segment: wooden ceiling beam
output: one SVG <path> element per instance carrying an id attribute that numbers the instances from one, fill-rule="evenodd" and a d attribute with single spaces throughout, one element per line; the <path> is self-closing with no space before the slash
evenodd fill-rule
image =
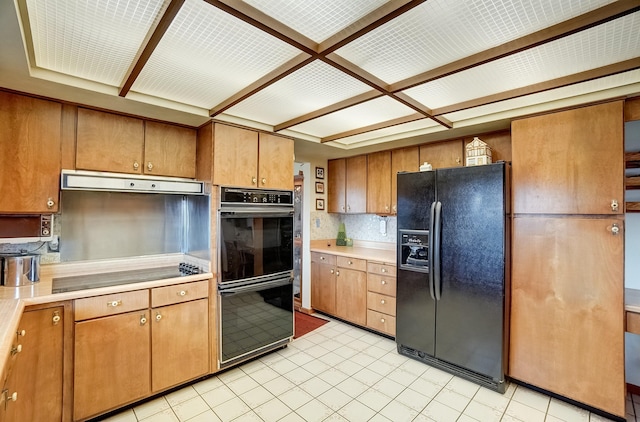
<path id="1" fill-rule="evenodd" d="M 375 124 L 360 128 L 325 137 L 321 139 L 321 143 L 325 143 L 333 141 L 339 139 L 364 133 L 370 132 L 376 130 L 411 122 L 418 120 L 425 119 L 424 115 L 420 113 L 415 113 L 410 115 Z"/>
<path id="2" fill-rule="evenodd" d="M 162 16 L 155 25 L 151 27 L 136 56 L 126 74 L 119 91 L 119 96 L 125 97 L 138 77 L 144 67 L 181 8 L 185 0 L 171 0 L 164 12 Z"/>
<path id="3" fill-rule="evenodd" d="M 590 70 L 562 77 L 527 86 L 506 91 L 435 109 L 433 111 L 434 116 L 438 116 L 480 106 L 486 105 L 502 101 L 550 90 L 608 76 L 633 70 L 640 69 L 640 57 Z"/>
<path id="4" fill-rule="evenodd" d="M 395 83 L 390 85 L 389 90 L 395 92 L 405 90 L 429 82 L 514 54 L 582 31 L 640 10 L 640 0 L 620 0 L 560 23 L 495 47 L 461 59 Z"/>

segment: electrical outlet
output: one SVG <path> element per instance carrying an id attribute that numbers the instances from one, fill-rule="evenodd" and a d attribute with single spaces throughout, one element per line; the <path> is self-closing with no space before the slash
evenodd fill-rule
<path id="1" fill-rule="evenodd" d="M 315 221 L 316 228 L 319 228 L 320 226 L 320 219 L 318 218 L 316 218 Z"/>
<path id="2" fill-rule="evenodd" d="M 380 234 L 383 234 L 381 235 L 386 236 L 387 232 L 386 225 L 386 220 L 382 219 L 380 222 Z"/>

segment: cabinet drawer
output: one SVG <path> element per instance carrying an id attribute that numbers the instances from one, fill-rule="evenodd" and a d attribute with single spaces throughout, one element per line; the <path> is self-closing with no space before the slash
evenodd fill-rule
<path id="1" fill-rule="evenodd" d="M 337 256 L 337 267 L 348 268 L 360 271 L 366 271 L 366 266 L 367 268 L 366 262 L 368 261 L 362 259 L 350 258 L 342 256 Z"/>
<path id="2" fill-rule="evenodd" d="M 396 329 L 396 317 L 388 315 L 371 310 L 367 310 L 367 326 L 373 329 L 387 334 L 395 337 Z"/>
<path id="3" fill-rule="evenodd" d="M 140 290 L 87 298 L 75 300 L 75 321 L 77 321 L 105 316 L 114 315 L 137 310 L 144 309 L 149 307 L 149 292 L 146 290 Z"/>
<path id="4" fill-rule="evenodd" d="M 367 290 L 373 292 L 379 293 L 390 296 L 395 297 L 396 295 L 396 276 L 388 276 L 376 274 L 368 273 L 367 278 Z"/>
<path id="5" fill-rule="evenodd" d="M 640 334 L 640 313 L 626 311 L 626 324 L 625 331 L 636 334 Z"/>
<path id="6" fill-rule="evenodd" d="M 201 281 L 168 286 L 164 287 L 153 288 L 151 291 L 151 306 L 155 308 L 156 307 L 164 306 L 208 297 L 208 280 Z"/>
<path id="7" fill-rule="evenodd" d="M 368 309 L 383 313 L 392 316 L 396 316 L 396 301 L 395 297 L 388 296 L 379 294 L 378 293 L 368 292 L 367 295 L 367 307 Z"/>
<path id="8" fill-rule="evenodd" d="M 396 276 L 396 266 L 394 265 L 377 262 L 373 262 L 369 261 L 367 267 L 367 271 L 370 273 L 385 275 Z"/>
<path id="9" fill-rule="evenodd" d="M 336 263 L 336 256 L 331 254 L 315 252 L 311 252 L 311 261 L 314 262 L 323 263 L 321 264 L 335 265 Z"/>

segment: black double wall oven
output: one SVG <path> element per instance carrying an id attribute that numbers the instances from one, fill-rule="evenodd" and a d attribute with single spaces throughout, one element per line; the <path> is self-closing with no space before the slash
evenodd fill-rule
<path id="1" fill-rule="evenodd" d="M 220 187 L 218 215 L 218 291 L 220 331 L 219 357 L 221 369 L 287 344 L 293 338 L 293 196 L 292 191 Z"/>

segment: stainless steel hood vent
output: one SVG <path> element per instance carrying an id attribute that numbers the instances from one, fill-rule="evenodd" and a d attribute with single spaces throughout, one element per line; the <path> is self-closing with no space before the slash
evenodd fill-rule
<path id="1" fill-rule="evenodd" d="M 61 189 L 68 190 L 102 191 L 119 192 L 157 193 L 191 195 L 206 195 L 204 182 L 186 179 L 137 175 L 132 175 L 116 173 L 98 172 L 71 170 L 62 170 L 61 179 Z"/>

